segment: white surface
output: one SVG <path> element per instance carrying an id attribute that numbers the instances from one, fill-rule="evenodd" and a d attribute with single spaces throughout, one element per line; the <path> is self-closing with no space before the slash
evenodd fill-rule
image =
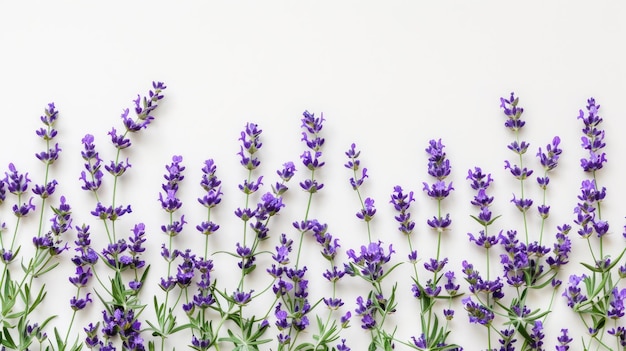
<path id="1" fill-rule="evenodd" d="M 585 3 L 576 1 L 513 3 L 494 2 L 291 2 L 219 3 L 114 2 L 44 2 L 0 3 L 0 95 L 3 150 L 0 154 L 1 170 L 13 161 L 20 170 L 28 170 L 36 182 L 42 168 L 32 155 L 43 147 L 34 133 L 45 105 L 53 100 L 61 113 L 57 128 L 63 153 L 52 174 L 61 184 L 54 197 L 64 193 L 74 208 L 75 224 L 86 222 L 99 226 L 89 214 L 94 202 L 79 187 L 81 137 L 87 133 L 94 134 L 104 161 L 113 156 L 106 133 L 112 126 L 121 129 L 119 115 L 139 93 L 144 95 L 153 80 L 164 81 L 168 87 L 154 123 L 134 141 L 129 156 L 132 167 L 122 185 L 121 202 L 130 202 L 135 210 L 121 225 L 144 221 L 148 224 L 150 247 L 155 258 L 164 237 L 157 228 L 167 218 L 156 202 L 164 168 L 173 155 L 183 155 L 188 177 L 182 193 L 186 217 L 193 226 L 203 218 L 194 200 L 199 194 L 200 169 L 205 158 L 215 158 L 226 196 L 215 217 L 223 228 L 211 240 L 217 248 L 230 248 L 239 238 L 240 222 L 230 213 L 244 201 L 236 186 L 246 175 L 237 158 L 239 132 L 249 120 L 263 128 L 262 169 L 269 179 L 284 161 L 294 161 L 299 166 L 285 210 L 273 231 L 273 240 L 304 214 L 305 194 L 298 191 L 297 182 L 308 176 L 297 159 L 305 146 L 300 143 L 300 118 L 303 110 L 325 114 L 325 166 L 319 174 L 326 186 L 316 201 L 311 215 L 329 224 L 331 232 L 341 239 L 343 249 L 356 248 L 367 240 L 364 226 L 354 216 L 360 205 L 349 185 L 344 153 L 353 141 L 362 152 L 361 159 L 370 176 L 362 193 L 376 200 L 375 237 L 395 244 L 397 262 L 405 259 L 408 250 L 396 227 L 388 200 L 394 184 L 416 192 L 413 214 L 418 223 L 415 238 L 421 258 L 434 256 L 434 234 L 427 229 L 426 220 L 435 214 L 435 207 L 422 191 L 422 181 L 431 182 L 426 172 L 426 148 L 428 140 L 442 138 L 453 167 L 451 178 L 456 189 L 443 210 L 452 213 L 453 223 L 442 250 L 460 279 L 460 262 L 466 258 L 480 264 L 482 251 L 468 245 L 466 233 L 480 229 L 468 216 L 476 211 L 468 204 L 473 195 L 465 178 L 468 169 L 476 165 L 493 174 L 494 213 L 504 215 L 496 224 L 502 228 L 520 227 L 520 219 L 509 200 L 519 186 L 503 168 L 503 161 L 513 156 L 505 147 L 513 137 L 503 126 L 505 119 L 499 109 L 499 98 L 516 91 L 527 122 L 521 137 L 532 144 L 526 160 L 536 167 L 535 151 L 557 135 L 562 138 L 563 158 L 552 178 L 548 201 L 552 206 L 549 228 L 571 221 L 582 173 L 578 160 L 585 155 L 579 145 L 581 123 L 575 117 L 591 95 L 602 105 L 609 163 L 600 173 L 601 183 L 609 189 L 602 215 L 611 222 L 611 248 L 616 251 L 625 244 L 621 235 L 624 218 L 622 200 L 626 194 L 621 157 L 625 150 L 623 107 L 626 78 L 624 41 L 626 5 L 616 2 Z M 409 265 L 397 270 L 401 310 L 396 321 L 400 339 L 419 334 L 416 302 L 409 298 Z M 483 348 L 484 327 L 468 325 L 465 312 L 458 307 L 450 342 L 461 342 L 467 351 Z M 546 345 L 553 345 L 561 327 L 576 328 L 565 321 L 575 318 L 559 297 L 554 305 L 560 312 L 547 319 Z M 73 292 L 65 275 L 46 278 L 62 298 L 46 307 L 63 318 L 70 308 L 62 308 Z M 589 260 L 584 242 L 578 239 L 573 228 L 574 254 L 567 270 L 579 272 L 578 260 Z M 356 318 L 346 335 L 353 350 L 364 349 L 364 334 Z M 190 224 L 185 233 L 176 239 L 178 247 L 194 246 L 198 235 Z M 329 287 L 320 277 L 311 276 L 313 290 Z M 348 278 L 341 283 L 349 296 L 355 293 Z M 155 284 L 146 292 L 146 303 L 159 291 Z M 155 260 L 151 278 L 158 279 L 160 259 Z M 217 273 L 225 277 L 231 268 L 218 266 Z M 89 310 L 98 318 L 100 307 L 92 305 Z M 545 299 L 537 298 L 537 307 L 545 308 Z M 2 216 L 10 215 L 5 204 Z"/>

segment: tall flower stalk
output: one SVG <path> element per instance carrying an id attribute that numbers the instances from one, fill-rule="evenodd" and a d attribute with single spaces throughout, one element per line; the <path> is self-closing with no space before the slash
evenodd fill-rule
<path id="1" fill-rule="evenodd" d="M 448 257 L 442 258 L 441 246 L 443 233 L 447 231 L 452 222 L 449 213 L 443 214 L 443 200 L 447 198 L 454 189 L 452 182 L 447 182 L 446 178 L 451 174 L 451 166 L 444 150 L 445 146 L 441 141 L 432 139 L 425 150 L 428 155 L 428 174 L 435 179 L 433 183 L 423 182 L 423 190 L 429 197 L 437 202 L 437 214 L 427 221 L 427 225 L 437 234 L 436 256 L 423 264 L 425 269 L 432 274 L 432 278 L 427 279 L 424 284 L 417 279 L 417 273 L 414 279 L 413 296 L 420 300 L 421 309 L 420 314 L 421 336 L 412 338 L 413 342 L 411 347 L 420 350 L 441 350 L 460 349 L 458 345 L 450 344 L 446 341 L 450 333 L 448 322 L 453 318 L 454 312 L 451 308 L 451 299 L 460 296 L 458 292 L 460 286 L 455 284 L 456 277 L 454 271 L 448 271 L 444 273 L 444 269 L 448 262 Z M 438 301 L 446 301 L 446 306 L 442 308 L 441 312 L 444 317 L 441 321 L 438 315 Z M 416 258 L 410 257 L 411 261 Z"/>
<path id="2" fill-rule="evenodd" d="M 557 227 L 556 240 L 553 250 L 543 244 L 544 231 L 551 207 L 547 204 L 547 191 L 550 180 L 548 174 L 556 168 L 562 151 L 559 147 L 560 139 L 557 135 L 546 147 L 546 153 L 539 147 L 537 155 L 544 171 L 543 175 L 536 179 L 537 183 L 542 191 L 542 202 L 537 207 L 537 213 L 542 220 L 537 235 L 529 226 L 529 217 L 534 201 L 526 195 L 526 183 L 534 171 L 524 166 L 524 155 L 530 146 L 528 142 L 521 140 L 521 129 L 527 123 L 521 118 L 524 111 L 519 105 L 519 99 L 512 92 L 509 99 L 500 98 L 501 107 L 506 118 L 504 126 L 514 133 L 515 139 L 507 146 L 516 156 L 518 164 L 505 160 L 505 168 L 519 181 L 520 187 L 519 198 L 514 194 L 511 201 L 522 215 L 524 237 L 521 241 L 516 230 L 508 230 L 505 234 L 499 233 L 499 242 L 505 253 L 500 255 L 500 262 L 504 271 L 503 280 L 509 286 L 515 289 L 515 296 L 511 297 L 508 306 L 501 302 L 496 303 L 503 311 L 498 313 L 509 320 L 505 323 L 506 328 L 499 331 L 502 347 L 512 347 L 515 332 L 522 338 L 522 350 L 540 350 L 543 343 L 543 323 L 550 312 L 557 290 L 562 282 L 556 278 L 560 268 L 568 262 L 568 256 L 571 250 L 571 242 L 567 236 L 571 226 L 566 224 Z M 530 290 L 551 289 L 550 298 L 547 308 L 532 310 L 528 300 Z M 553 256 L 545 256 L 552 251 Z M 490 312 L 497 312 L 491 307 Z"/>
<path id="3" fill-rule="evenodd" d="M 626 275 L 626 264 L 618 268 L 618 277 L 614 275 L 614 270 L 624 257 L 626 247 L 614 258 L 607 254 L 604 245 L 605 236 L 610 234 L 608 221 L 602 217 L 602 202 L 606 196 L 606 188 L 600 186 L 597 174 L 607 160 L 606 154 L 603 150 L 606 145 L 604 140 L 605 132 L 600 126 L 603 120 L 598 114 L 600 107 L 593 98 L 588 98 L 586 111 L 580 110 L 578 118 L 583 122 L 582 148 L 588 152 L 588 156 L 580 160 L 580 166 L 590 177 L 582 181 L 578 198 L 579 202 L 574 210 L 575 216 L 574 222 L 578 225 L 577 233 L 587 244 L 592 263 L 580 262 L 588 270 L 587 274 L 570 276 L 568 287 L 563 294 L 569 307 L 576 311 L 588 332 L 582 342 L 584 350 L 597 349 L 624 349 L 626 345 L 626 330 L 620 323 L 624 315 L 624 301 L 626 297 L 626 289 L 620 287 L 619 283 Z M 614 342 L 606 341 L 606 337 L 615 338 Z"/>
<path id="4" fill-rule="evenodd" d="M 108 239 L 108 244 L 100 253 L 101 260 L 109 271 L 105 272 L 93 265 L 92 271 L 99 284 L 95 292 L 104 307 L 101 321 L 91 324 L 84 329 L 86 334 L 85 344 L 92 349 L 115 349 L 116 344 L 127 350 L 145 350 L 144 339 L 141 335 L 142 327 L 138 318 L 145 306 L 141 301 L 139 295 L 149 272 L 149 266 L 139 257 L 143 251 L 145 228 L 144 223 L 137 223 L 132 230 L 133 234 L 126 239 L 120 238 L 116 226 L 121 217 L 132 212 L 131 205 L 118 205 L 117 198 L 120 179 L 131 166 L 128 159 L 123 160 L 123 152 L 133 144 L 129 138 L 131 134 L 137 133 L 146 128 L 156 118 L 152 115 L 163 97 L 162 93 L 166 86 L 160 82 L 153 82 L 152 89 L 143 98 L 139 95 L 133 100 L 135 117 L 130 117 L 130 109 L 125 109 L 121 115 L 124 131 L 120 135 L 114 127 L 108 134 L 115 149 L 115 158 L 103 167 L 112 178 L 112 192 L 107 207 L 101 189 L 105 173 L 102 170 L 103 161 L 96 149 L 94 136 L 88 133 L 82 140 L 84 150 L 80 153 L 85 163 L 79 179 L 82 183 L 82 189 L 91 193 L 96 201 L 96 207 L 91 211 L 91 215 L 101 222 Z M 132 272 L 128 278 L 124 271 Z"/>

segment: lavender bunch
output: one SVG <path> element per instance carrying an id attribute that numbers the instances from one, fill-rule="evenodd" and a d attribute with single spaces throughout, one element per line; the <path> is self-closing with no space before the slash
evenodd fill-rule
<path id="1" fill-rule="evenodd" d="M 36 134 L 45 142 L 45 149 L 34 156 L 44 164 L 44 178 L 42 183 L 32 186 L 28 173 L 21 173 L 13 163 L 9 163 L 9 172 L 5 172 L 5 178 L 0 181 L 0 203 L 6 201 L 6 191 L 16 196 L 16 201 L 11 210 L 15 217 L 14 228 L 10 244 L 7 246 L 0 234 L 0 243 L 1 259 L 4 264 L 0 284 L 4 293 L 0 301 L 2 308 L 2 318 L 6 324 L 0 339 L 4 346 L 17 350 L 26 350 L 37 344 L 52 343 L 44 329 L 55 316 L 51 316 L 36 322 L 31 322 L 31 316 L 47 295 L 45 285 L 35 288 L 35 279 L 51 271 L 57 267 L 60 255 L 68 249 L 67 240 L 68 231 L 72 228 L 71 208 L 64 196 L 60 196 L 58 205 L 50 206 L 52 213 L 49 227 L 43 222 L 47 212 L 47 203 L 55 192 L 58 182 L 51 178 L 52 165 L 58 160 L 61 150 L 58 143 L 53 141 L 59 132 L 54 128 L 59 115 L 53 102 L 44 109 L 44 115 L 39 118 L 44 126 L 36 130 Z M 37 208 L 33 203 L 34 197 L 29 195 L 29 190 L 40 199 L 39 210 L 39 223 L 36 235 L 31 239 L 35 249 L 33 257 L 26 259 L 22 258 L 22 273 L 10 268 L 19 254 L 21 247 L 16 241 L 21 223 L 29 214 L 35 212 Z M 64 342 L 55 328 L 56 342 L 63 347 L 67 342 L 67 336 Z M 19 334 L 12 338 L 8 325 L 16 326 Z M 69 303 L 74 308 L 80 307 L 81 302 L 74 299 Z M 3 221 L 0 227 L 3 231 L 9 229 Z"/>
<path id="2" fill-rule="evenodd" d="M 588 152 L 588 156 L 580 160 L 581 168 L 591 177 L 582 181 L 577 205 L 574 209 L 575 216 L 574 223 L 578 225 L 577 234 L 587 242 L 592 263 L 580 262 L 588 270 L 587 274 L 570 276 L 568 286 L 563 294 L 569 307 L 576 311 L 588 332 L 587 338 L 581 338 L 583 347 L 586 351 L 591 348 L 613 350 L 613 343 L 605 340 L 606 336 L 615 338 L 615 349 L 626 349 L 626 328 L 623 323 L 624 309 L 624 302 L 626 298 L 626 289 L 618 287 L 620 280 L 626 277 L 626 264 L 619 266 L 626 250 L 622 249 L 614 260 L 605 250 L 605 236 L 610 235 L 609 222 L 601 216 L 602 202 L 606 196 L 606 188 L 599 185 L 597 174 L 607 160 L 603 149 L 606 145 L 604 140 L 605 132 L 600 125 L 603 121 L 598 112 L 600 107 L 593 98 L 588 98 L 586 111 L 580 110 L 578 118 L 583 122 L 582 148 Z M 618 266 L 617 278 L 613 273 Z"/>
<path id="3" fill-rule="evenodd" d="M 346 328 L 350 317 L 349 312 L 341 318 L 339 325 L 333 317 L 336 312 L 345 303 L 336 294 L 336 284 L 344 275 L 344 271 L 337 268 L 336 257 L 340 246 L 339 241 L 328 232 L 328 226 L 310 217 L 314 195 L 325 186 L 317 180 L 316 172 L 326 164 L 321 160 L 323 147 L 325 140 L 321 135 L 325 119 L 322 115 L 316 118 L 314 114 L 304 110 L 302 120 L 302 139 L 307 148 L 300 156 L 302 163 L 309 171 L 310 177 L 298 184 L 308 195 L 307 205 L 303 219 L 292 224 L 299 233 L 295 266 L 289 266 L 289 255 L 295 242 L 285 236 L 281 237 L 280 246 L 276 247 L 275 263 L 267 272 L 276 279 L 273 289 L 278 301 L 274 313 L 276 320 L 275 324 L 279 332 L 277 338 L 279 350 L 309 350 L 330 349 L 330 345 L 339 339 L 341 329 Z M 331 267 L 322 275 L 333 285 L 332 296 L 322 298 L 312 305 L 309 300 L 309 280 L 306 276 L 307 266 L 300 266 L 303 245 L 307 234 L 313 237 L 321 247 L 321 254 Z M 316 315 L 317 329 L 312 341 L 298 342 L 299 337 L 311 323 L 309 316 L 314 308 L 322 302 L 328 309 L 326 319 Z M 343 339 L 341 344 L 336 345 L 338 349 L 348 351 Z"/>
<path id="4" fill-rule="evenodd" d="M 354 172 L 349 181 L 353 189 L 357 193 L 361 208 L 356 214 L 356 217 L 364 222 L 367 228 L 368 240 L 367 245 L 362 245 L 358 253 L 353 249 L 349 249 L 346 253 L 350 260 L 349 264 L 345 266 L 345 272 L 349 275 L 359 277 L 373 287 L 366 296 L 362 295 L 357 298 L 357 307 L 354 311 L 361 321 L 361 328 L 370 331 L 371 339 L 370 350 L 379 349 L 390 350 L 394 347 L 393 334 L 386 331 L 384 325 L 388 316 L 396 311 L 396 305 L 395 292 L 398 284 L 394 284 L 390 292 L 385 291 L 383 281 L 400 263 L 389 267 L 392 254 L 396 253 L 390 243 L 386 251 L 382 241 L 372 241 L 372 237 L 370 221 L 374 218 L 376 211 L 374 200 L 368 197 L 363 200 L 361 193 L 361 187 L 367 177 L 367 168 L 363 167 L 361 171 L 359 156 L 361 152 L 356 150 L 354 142 L 345 153 L 349 160 L 344 166 Z"/>
<path id="5" fill-rule="evenodd" d="M 139 94 L 134 101 L 135 118 L 129 117 L 131 109 L 126 109 L 122 112 L 121 117 L 125 130 L 121 134 L 113 127 L 108 134 L 115 150 L 115 159 L 104 165 L 104 169 L 112 179 L 112 193 L 107 203 L 101 190 L 105 174 L 102 170 L 103 161 L 96 149 L 94 135 L 88 134 L 82 139 L 84 150 L 80 153 L 85 163 L 79 179 L 82 183 L 82 189 L 91 193 L 96 201 L 96 207 L 91 211 L 91 215 L 101 222 L 108 239 L 108 245 L 100 251 L 101 262 L 109 272 L 97 272 L 103 268 L 95 266 L 95 260 L 89 264 L 99 283 L 99 288 L 94 291 L 104 307 L 101 321 L 91 324 L 84 329 L 86 334 L 85 345 L 90 349 L 113 350 L 119 347 L 129 350 L 145 350 L 144 339 L 141 334 L 142 328 L 138 317 L 145 307 L 139 296 L 148 275 L 149 267 L 141 258 L 144 248 L 145 225 L 141 223 L 135 224 L 128 239 L 120 238 L 118 231 L 118 221 L 124 216 L 132 212 L 131 205 L 118 205 L 117 197 L 120 179 L 131 166 L 128 159 L 123 160 L 123 155 L 132 144 L 129 138 L 131 134 L 137 133 L 146 128 L 156 118 L 152 115 L 163 97 L 162 93 L 166 86 L 160 82 L 153 82 L 152 89 L 143 99 Z M 96 250 L 91 248 L 88 240 L 83 240 L 81 246 L 77 249 L 86 260 Z M 108 281 L 103 280 L 105 275 Z"/>
<path id="6" fill-rule="evenodd" d="M 218 340 L 229 342 L 237 349 L 243 348 L 247 345 L 256 349 L 260 345 L 271 341 L 271 339 L 261 338 L 269 326 L 268 316 L 271 306 L 261 319 L 254 316 L 247 317 L 244 313 L 244 307 L 249 304 L 256 298 L 269 289 L 269 286 L 264 288 L 260 293 L 255 294 L 255 289 L 246 289 L 246 278 L 258 267 L 256 262 L 261 242 L 269 239 L 269 220 L 283 208 L 282 195 L 278 196 L 268 192 L 262 196 L 255 209 L 251 205 L 252 195 L 261 189 L 263 176 L 253 176 L 254 172 L 261 163 L 256 154 L 262 146 L 260 136 L 262 132 L 255 123 L 247 123 L 239 139 L 242 143 L 239 154 L 241 158 L 240 163 L 248 172 L 247 177 L 239 187 L 245 198 L 244 207 L 236 209 L 235 214 L 243 223 L 243 232 L 242 241 L 236 243 L 236 250 L 232 255 L 238 259 L 238 267 L 241 273 L 237 288 L 229 295 L 226 291 L 215 290 L 227 303 L 229 313 L 220 317 L 233 321 L 238 327 L 238 333 L 228 329 L 228 336 Z"/>
<path id="7" fill-rule="evenodd" d="M 204 255 L 194 260 L 193 265 L 196 279 L 197 293 L 190 299 L 186 289 L 186 303 L 181 306 L 189 321 L 189 325 L 193 334 L 190 347 L 196 350 L 207 350 L 216 345 L 219 327 L 214 328 L 210 317 L 210 309 L 218 302 L 215 297 L 215 280 L 211 278 L 214 264 L 208 255 L 209 247 L 209 237 L 217 232 L 220 226 L 211 220 L 211 215 L 214 208 L 221 203 L 221 198 L 223 194 L 221 190 L 221 182 L 216 175 L 217 167 L 213 159 L 207 159 L 204 163 L 200 184 L 204 192 L 203 196 L 197 199 L 200 204 L 207 209 L 207 219 L 196 226 L 197 231 L 205 236 L 204 247 Z M 189 286 L 193 286 L 194 282 L 190 282 Z"/>
<path id="8" fill-rule="evenodd" d="M 170 164 L 165 166 L 166 172 L 163 176 L 165 180 L 161 187 L 158 200 L 162 209 L 168 214 L 168 222 L 161 226 L 161 231 L 168 237 L 167 244 L 162 244 L 161 255 L 167 263 L 167 272 L 165 277 L 161 277 L 159 286 L 165 293 L 165 300 L 160 304 L 156 295 L 154 299 L 154 308 L 156 313 L 157 323 L 147 321 L 153 335 L 161 337 L 161 349 L 165 350 L 165 339 L 175 333 L 190 326 L 188 325 L 178 326 L 174 312 L 183 294 L 187 295 L 187 290 L 194 277 L 196 258 L 189 250 L 183 252 L 173 248 L 173 241 L 183 230 L 186 223 L 184 216 L 177 213 L 182 206 L 182 202 L 178 196 L 179 187 L 185 177 L 183 173 L 186 167 L 182 165 L 183 156 L 174 155 Z M 179 257 L 183 261 L 178 264 L 176 276 L 172 273 L 173 264 Z M 170 306 L 170 294 L 176 294 L 177 289 L 178 295 Z M 150 350 L 155 347 L 154 342 L 150 340 L 149 345 Z"/>
<path id="9" fill-rule="evenodd" d="M 488 350 L 492 349 L 491 333 L 493 328 L 505 341 L 508 337 L 506 330 L 499 332 L 492 323 L 495 316 L 494 312 L 498 301 L 504 297 L 502 290 L 503 284 L 498 276 L 491 281 L 490 249 L 498 244 L 501 236 L 490 234 L 489 228 L 499 216 L 494 217 L 490 208 L 495 198 L 488 195 L 488 189 L 493 181 L 491 174 L 485 174 L 480 167 L 475 167 L 474 170 L 470 169 L 466 179 L 470 181 L 470 187 L 477 192 L 470 204 L 478 208 L 478 215 L 470 216 L 483 227 L 476 236 L 468 232 L 469 240 L 478 247 L 485 250 L 486 273 L 483 277 L 471 262 L 463 261 L 463 272 L 469 285 L 469 289 L 473 296 L 478 302 L 474 302 L 471 297 L 467 297 L 462 300 L 464 307 L 468 313 L 470 323 L 476 323 L 487 328 L 487 338 Z"/>
<path id="10" fill-rule="evenodd" d="M 461 349 L 459 345 L 450 344 L 446 341 L 450 333 L 448 322 L 453 318 L 454 312 L 451 308 L 452 299 L 462 295 L 458 293 L 460 286 L 455 283 L 456 279 L 454 271 L 448 271 L 442 274 L 449 258 L 441 258 L 442 234 L 448 230 L 452 222 L 449 213 L 444 216 L 442 203 L 454 189 L 452 182 L 446 182 L 446 178 L 451 174 L 451 166 L 444 150 L 445 146 L 440 140 L 429 140 L 429 145 L 425 150 L 428 155 L 428 174 L 436 180 L 431 184 L 423 181 L 423 190 L 429 197 L 437 202 L 437 214 L 427 221 L 427 225 L 437 233 L 437 243 L 436 256 L 424 264 L 425 270 L 433 274 L 424 284 L 418 278 L 416 269 L 414 269 L 414 283 L 412 289 L 414 297 L 420 301 L 420 319 L 421 333 L 419 337 L 413 336 L 410 347 L 419 350 L 444 350 Z M 448 305 L 441 309 L 445 321 L 441 323 L 437 313 L 437 301 L 446 301 Z M 417 258 L 417 251 L 412 251 L 409 256 L 410 261 L 415 262 Z"/>
<path id="11" fill-rule="evenodd" d="M 496 331 L 500 337 L 501 349 L 512 349 L 515 344 L 515 334 L 522 337 L 522 350 L 534 350 L 541 349 L 543 334 L 543 322 L 550 311 L 558 288 L 561 283 L 557 278 L 558 270 L 568 262 L 568 256 L 571 250 L 571 243 L 567 235 L 571 227 L 567 224 L 557 227 L 556 242 L 553 246 L 553 250 L 543 245 L 544 230 L 550 209 L 546 202 L 548 185 L 550 180 L 548 174 L 556 168 L 562 151 L 559 147 L 560 139 L 556 136 L 546 147 L 546 153 L 539 147 L 537 155 L 544 171 L 543 176 L 537 177 L 536 181 L 543 193 L 543 202 L 536 208 L 541 220 L 538 236 L 540 240 L 534 240 L 528 225 L 528 217 L 534 201 L 525 195 L 527 179 L 535 172 L 524 165 L 524 155 L 530 147 L 529 143 L 520 139 L 520 133 L 526 122 L 521 119 L 524 109 L 518 106 L 519 100 L 512 92 L 509 99 L 501 98 L 501 107 L 507 119 L 504 125 L 515 134 L 515 140 L 507 146 L 517 157 L 517 163 L 505 162 L 505 168 L 519 181 L 520 187 L 519 198 L 514 194 L 511 201 L 521 213 L 523 222 L 524 240 L 519 240 L 517 230 L 507 230 L 505 234 L 501 231 L 497 239 L 486 239 L 499 244 L 505 252 L 500 255 L 500 262 L 503 268 L 503 282 L 515 290 L 515 294 L 506 305 L 502 299 L 504 295 L 499 284 L 493 283 L 499 286 L 496 290 L 487 289 L 487 297 L 492 296 L 495 305 L 487 299 L 476 306 L 471 300 L 464 301 L 470 317 L 470 322 L 483 324 Z M 530 290 L 552 289 L 549 305 L 545 310 L 537 309 L 531 310 L 527 300 Z M 481 291 L 481 277 L 470 265 L 465 265 L 466 280 L 471 284 L 470 290 Z M 487 201 L 479 191 L 473 203 L 478 203 L 482 213 L 475 219 L 484 226 L 492 223 L 484 211 L 484 204 L 480 205 L 481 201 Z M 498 330 L 491 323 L 495 313 L 505 317 L 504 329 Z M 470 237 L 471 240 L 484 245 L 487 241 Z M 489 321 L 479 317 L 483 312 L 490 317 Z M 552 251 L 553 256 L 545 256 Z M 496 306 L 503 311 L 497 311 Z"/>

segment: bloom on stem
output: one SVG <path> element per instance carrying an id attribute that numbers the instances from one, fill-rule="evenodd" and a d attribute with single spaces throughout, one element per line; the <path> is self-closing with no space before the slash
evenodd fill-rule
<path id="1" fill-rule="evenodd" d="M 261 148 L 262 144 L 260 140 L 260 135 L 262 132 L 262 130 L 258 128 L 258 125 L 254 123 L 247 123 L 245 127 L 244 131 L 242 131 L 239 139 L 242 144 L 240 147 L 240 152 L 237 154 L 241 156 L 240 164 L 249 170 L 255 169 L 260 165 L 260 161 L 253 155 Z"/>
<path id="2" fill-rule="evenodd" d="M 320 137 L 319 134 L 323 127 L 324 120 L 323 115 L 317 119 L 314 114 L 309 113 L 308 111 L 304 111 L 302 120 L 302 127 L 306 130 L 301 134 L 303 135 L 302 139 L 310 150 L 307 150 L 302 153 L 300 157 L 304 166 L 313 171 L 322 167 L 325 163 L 319 160 L 322 155 L 321 149 L 326 139 Z M 301 187 L 310 192 L 310 184 L 301 184 Z M 322 188 L 323 184 L 315 184 L 316 191 Z M 304 186 L 308 185 L 308 189 Z"/>
<path id="3" fill-rule="evenodd" d="M 519 98 L 515 97 L 514 93 L 512 91 L 508 100 L 502 97 L 500 99 L 501 104 L 500 106 L 507 117 L 507 121 L 505 122 L 505 126 L 513 131 L 517 131 L 522 128 L 526 124 L 522 119 L 521 121 L 521 116 L 525 109 L 518 107 Z"/>
<path id="4" fill-rule="evenodd" d="M 598 110 L 600 109 L 600 105 L 596 105 L 595 98 L 589 98 L 587 101 L 587 114 L 585 114 L 581 108 L 578 118 L 582 120 L 584 124 L 582 131 L 584 135 L 581 139 L 583 148 L 589 151 L 589 157 L 580 160 L 581 166 L 585 172 L 594 172 L 597 170 L 601 169 L 606 161 L 606 153 L 600 151 L 607 145 L 604 142 L 605 131 L 598 128 L 598 127 L 603 120 L 598 114 Z"/>
<path id="5" fill-rule="evenodd" d="M 366 222 L 370 222 L 376 212 L 376 210 L 374 206 L 374 200 L 370 198 L 366 198 L 364 201 L 364 208 L 357 213 L 356 217 L 365 221 Z"/>
<path id="6" fill-rule="evenodd" d="M 562 152 L 558 147 L 560 143 L 560 139 L 557 135 L 553 139 L 551 144 L 546 145 L 546 153 L 544 153 L 540 147 L 538 150 L 537 156 L 539 157 L 541 163 L 546 171 L 549 171 L 553 169 L 557 166 L 559 158 Z"/>
<path id="7" fill-rule="evenodd" d="M 398 230 L 405 235 L 409 235 L 415 227 L 415 222 L 410 219 L 411 214 L 408 211 L 410 207 L 411 202 L 415 201 L 412 191 L 405 195 L 401 186 L 398 185 L 394 187 L 394 192 L 392 193 L 390 202 L 394 207 L 394 208 L 399 214 L 394 217 L 396 221 L 400 223 Z"/>

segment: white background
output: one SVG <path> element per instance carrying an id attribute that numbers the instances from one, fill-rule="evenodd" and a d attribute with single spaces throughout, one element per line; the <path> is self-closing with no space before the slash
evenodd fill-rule
<path id="1" fill-rule="evenodd" d="M 568 1 L 511 3 L 491 1 L 471 2 L 227 2 L 110 2 L 99 4 L 71 1 L 0 3 L 0 96 L 2 132 L 1 171 L 11 162 L 41 183 L 41 167 L 33 155 L 44 147 L 34 133 L 45 105 L 53 100 L 60 111 L 58 126 L 62 155 L 52 174 L 61 183 L 54 198 L 64 193 L 74 208 L 74 223 L 99 224 L 89 215 L 94 199 L 79 189 L 81 137 L 91 132 L 106 162 L 113 154 L 106 134 L 112 126 L 121 130 L 120 114 L 139 93 L 144 95 L 153 80 L 165 82 L 168 87 L 152 126 L 132 140 L 134 145 L 127 154 L 133 166 L 121 184 L 120 200 L 133 205 L 135 210 L 119 226 L 128 228 L 140 220 L 148 225 L 153 284 L 164 270 L 157 253 L 165 237 L 158 228 L 168 219 L 156 202 L 164 168 L 173 155 L 183 155 L 188 177 L 181 194 L 189 227 L 175 242 L 180 249 L 202 242 L 193 226 L 203 219 L 195 199 L 199 194 L 200 169 L 205 158 L 215 158 L 226 198 L 215 215 L 222 228 L 211 240 L 216 249 L 231 249 L 241 236 L 240 224 L 231 212 L 244 203 L 236 185 L 247 177 L 237 158 L 239 133 L 247 121 L 258 123 L 262 130 L 261 170 L 269 185 L 282 162 L 293 161 L 299 166 L 285 210 L 272 229 L 275 241 L 280 231 L 295 234 L 289 223 L 302 219 L 306 198 L 295 183 L 308 176 L 298 161 L 304 146 L 300 141 L 300 120 L 303 110 L 324 114 L 325 167 L 318 173 L 326 186 L 315 200 L 312 215 L 330 226 L 330 231 L 341 240 L 343 251 L 367 242 L 364 225 L 354 216 L 360 206 L 349 185 L 344 153 L 352 142 L 356 142 L 370 175 L 362 193 L 375 199 L 378 211 L 373 224 L 375 237 L 396 247 L 395 263 L 405 260 L 407 251 L 387 201 L 395 184 L 416 192 L 413 214 L 418 223 L 414 239 L 422 259 L 434 256 L 434 236 L 425 222 L 437 212 L 434 205 L 420 189 L 427 180 L 425 147 L 430 139 L 442 139 L 454 170 L 450 178 L 457 189 L 443 207 L 452 214 L 453 224 L 445 239 L 444 255 L 450 257 L 449 268 L 459 273 L 463 258 L 482 265 L 482 251 L 468 244 L 467 233 L 480 229 L 468 216 L 476 211 L 468 204 L 473 195 L 465 178 L 468 169 L 478 165 L 493 175 L 494 213 L 504 215 L 495 225 L 501 229 L 521 229 L 520 217 L 509 200 L 520 188 L 503 168 L 504 160 L 514 157 L 505 147 L 514 137 L 504 127 L 498 99 L 515 91 L 525 109 L 523 139 L 532 143 L 526 161 L 535 168 L 538 164 L 533 154 L 558 134 L 565 153 L 553 176 L 547 202 L 553 206 L 547 232 L 552 235 L 556 226 L 571 221 L 580 182 L 586 176 L 579 167 L 581 122 L 575 118 L 592 95 L 602 106 L 609 162 L 599 174 L 601 184 L 609 188 L 602 215 L 612 223 L 608 240 L 614 253 L 623 248 L 624 194 L 622 155 L 626 149 L 623 107 L 626 79 L 625 23 L 626 6 L 620 3 Z M 398 337 L 404 340 L 419 333 L 416 302 L 410 296 L 409 265 L 403 265 L 389 278 L 399 280 L 400 313 L 388 326 L 398 325 Z M 468 325 L 466 313 L 458 306 L 449 341 L 461 343 L 467 350 L 485 349 L 483 326 Z M 61 269 L 44 280 L 52 285 L 50 312 L 65 318 L 70 308 L 61 308 L 74 292 Z M 560 328 L 578 328 L 560 296 L 546 324 L 546 343 L 552 349 Z M 575 236 L 572 262 L 561 277 L 565 281 L 570 272 L 581 272 L 578 262 L 590 260 L 585 243 Z M 354 350 L 364 349 L 366 335 L 355 318 L 345 336 Z M 227 275 L 236 263 L 225 256 L 216 256 L 216 273 L 228 287 Z M 345 279 L 341 288 L 346 295 L 346 307 L 354 308 L 354 298 L 364 286 Z M 322 296 L 328 286 L 311 268 L 312 296 Z M 319 262 L 316 247 L 307 251 L 307 262 Z M 154 283 L 146 293 L 146 302 L 160 292 Z M 6 203 L 1 211 L 9 226 L 13 220 Z M 94 304 L 85 312 L 97 319 L 101 309 Z M 546 308 L 548 297 L 537 297 L 535 307 Z M 186 345 L 188 334 L 170 344 Z M 25 231 L 23 244 L 28 247 L 31 235 Z M 91 318 L 81 315 L 83 325 Z M 71 272 L 71 264 L 60 265 Z"/>

